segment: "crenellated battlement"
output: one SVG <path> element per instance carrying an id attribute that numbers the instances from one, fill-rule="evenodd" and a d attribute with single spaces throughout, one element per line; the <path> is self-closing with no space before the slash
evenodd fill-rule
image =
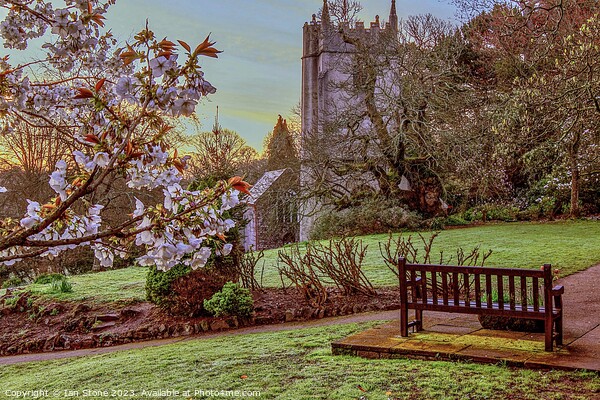
<path id="1" fill-rule="evenodd" d="M 303 40 L 304 44 L 303 57 L 317 56 L 321 51 L 340 52 L 349 52 L 348 45 L 344 43 L 339 32 L 340 28 L 349 35 L 364 39 L 374 38 L 380 35 L 391 31 L 397 34 L 398 30 L 398 17 L 396 11 L 396 7 L 395 0 L 391 0 L 391 8 L 388 21 L 382 24 L 379 15 L 367 26 L 361 21 L 355 22 L 352 27 L 348 22 L 340 26 L 334 27 L 331 21 L 328 6 L 326 0 L 324 2 L 321 20 L 317 20 L 316 14 L 313 13 L 311 22 L 306 22 L 303 28 Z"/>

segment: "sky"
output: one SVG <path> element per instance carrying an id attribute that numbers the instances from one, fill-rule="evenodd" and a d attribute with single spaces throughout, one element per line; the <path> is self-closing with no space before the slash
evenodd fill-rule
<path id="1" fill-rule="evenodd" d="M 203 58 L 202 63 L 207 79 L 217 88 L 217 93 L 211 96 L 198 106 L 197 113 L 202 123 L 202 130 L 208 130 L 212 127 L 217 106 L 219 107 L 219 121 L 222 127 L 236 131 L 252 146 L 260 152 L 265 135 L 272 130 L 278 115 L 289 116 L 293 107 L 300 102 L 301 85 L 302 27 L 323 4 L 321 0 L 118 0 L 107 16 L 107 25 L 118 39 L 125 41 L 141 30 L 148 18 L 150 28 L 158 36 L 174 41 L 178 39 L 188 42 L 193 48 L 209 34 L 217 43 L 216 47 L 224 52 L 216 59 Z M 397 0 L 398 17 L 427 13 L 448 19 L 454 19 L 454 8 L 445 0 Z M 391 0 L 362 0 L 363 10 L 359 18 L 368 23 L 379 13 L 382 20 L 388 20 Z M 0 48 L 0 56 L 5 51 Z"/>

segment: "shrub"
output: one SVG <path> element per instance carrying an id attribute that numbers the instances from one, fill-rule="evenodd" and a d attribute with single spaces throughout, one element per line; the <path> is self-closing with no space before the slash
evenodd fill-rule
<path id="1" fill-rule="evenodd" d="M 391 270 L 397 277 L 399 273 L 399 262 L 400 258 L 404 258 L 410 263 L 430 264 L 434 262 L 441 264 L 452 264 L 461 266 L 470 265 L 476 265 L 483 266 L 488 258 L 492 255 L 492 250 L 481 253 L 479 245 L 466 253 L 460 246 L 456 251 L 455 256 L 451 255 L 449 256 L 440 250 L 439 257 L 433 251 L 434 247 L 434 243 L 440 232 L 432 232 L 430 236 L 426 237 L 419 232 L 418 235 L 420 243 L 413 241 L 412 235 L 404 238 L 402 232 L 395 237 L 390 233 L 386 242 L 380 242 L 379 247 L 380 253 L 387 268 Z"/>
<path id="2" fill-rule="evenodd" d="M 223 275 L 211 268 L 207 269 L 206 268 L 193 271 L 186 275 L 178 278 L 171 283 L 171 294 L 163 303 L 163 307 L 170 313 L 176 315 L 184 315 L 192 317 L 204 314 L 205 310 L 204 302 L 209 299 L 223 287 L 231 278 Z"/>
<path id="3" fill-rule="evenodd" d="M 376 291 L 362 269 L 367 247 L 360 239 L 352 238 L 344 238 L 337 240 L 330 240 L 328 244 L 317 242 L 307 242 L 305 251 L 301 252 L 298 243 L 278 252 L 278 267 L 281 278 L 286 277 L 300 291 L 311 306 L 319 309 L 323 307 L 327 299 L 326 279 L 336 285 L 346 295 L 362 294 L 368 296 L 377 296 Z"/>
<path id="4" fill-rule="evenodd" d="M 462 213 L 462 217 L 464 220 L 472 222 L 473 221 L 479 221 L 483 219 L 483 214 L 479 208 L 480 207 L 471 207 Z"/>
<path id="5" fill-rule="evenodd" d="M 147 275 L 145 288 L 146 294 L 146 299 L 151 302 L 158 305 L 163 305 L 168 299 L 172 293 L 171 286 L 172 283 L 179 278 L 188 274 L 191 270 L 191 268 L 182 264 L 178 264 L 166 272 L 159 270 L 154 266 L 149 268 Z"/>
<path id="6" fill-rule="evenodd" d="M 521 212 L 520 208 L 512 204 L 501 204 L 488 203 L 467 209 L 466 211 L 462 213 L 462 218 L 466 221 L 495 221 L 512 222 L 517 220 Z"/>
<path id="7" fill-rule="evenodd" d="M 62 274 L 58 273 L 46 273 L 37 276 L 34 281 L 35 284 L 51 284 L 54 280 L 61 279 L 66 279 L 66 276 Z"/>
<path id="8" fill-rule="evenodd" d="M 403 229 L 412 230 L 418 228 L 421 222 L 421 217 L 414 212 L 408 210 L 394 201 L 374 199 L 366 201 L 359 206 L 352 207 L 337 211 L 333 210 L 321 216 L 317 221 L 311 233 L 311 239 L 316 240 L 327 239 L 335 237 L 358 236 L 379 233 L 386 233 L 390 231 L 397 231 Z"/>
<path id="9" fill-rule="evenodd" d="M 230 316 L 249 317 L 253 310 L 253 300 L 250 291 L 232 282 L 228 282 L 223 286 L 222 290 L 216 293 L 208 300 L 204 300 L 204 308 L 209 312 L 218 317 L 221 316 Z"/>
<path id="10" fill-rule="evenodd" d="M 524 210 L 520 212 L 516 217 L 520 220 L 536 220 L 546 218 L 553 218 L 560 211 L 557 208 L 557 201 L 552 197 L 546 196 L 539 199 L 536 203 L 532 204 Z"/>
<path id="11" fill-rule="evenodd" d="M 447 217 L 446 217 L 444 221 L 444 225 L 447 226 L 459 226 L 468 225 L 471 223 L 459 215 L 451 215 Z"/>
<path id="12" fill-rule="evenodd" d="M 176 315 L 196 316 L 201 315 L 204 311 L 203 301 L 209 299 L 222 288 L 227 281 L 234 279 L 231 273 L 219 270 L 219 263 L 212 260 L 207 267 L 194 271 L 189 267 L 182 264 L 177 265 L 165 272 L 152 267 L 148 271 L 146 282 L 146 297 L 148 301 L 158 305 L 170 313 Z"/>
<path id="13" fill-rule="evenodd" d="M 487 210 L 487 220 L 495 221 L 499 221 L 510 222 L 517 220 L 517 216 L 520 210 L 516 207 L 508 205 L 490 205 Z"/>
<path id="14" fill-rule="evenodd" d="M 264 252 L 261 250 L 256 252 L 251 249 L 249 251 L 245 252 L 240 260 L 238 273 L 240 282 L 243 287 L 254 290 L 262 288 L 262 273 L 261 276 L 261 281 L 259 282 L 256 277 L 258 263 L 264 256 Z M 264 260 L 262 266 L 262 272 L 264 272 Z"/>
<path id="15" fill-rule="evenodd" d="M 4 281 L 2 285 L 2 289 L 10 288 L 20 286 L 24 284 L 24 281 L 20 278 L 16 277 L 12 277 Z"/>

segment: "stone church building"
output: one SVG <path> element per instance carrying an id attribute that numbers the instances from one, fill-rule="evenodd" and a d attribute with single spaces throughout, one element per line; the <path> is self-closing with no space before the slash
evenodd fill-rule
<path id="1" fill-rule="evenodd" d="M 343 134 L 343 127 L 332 131 L 327 131 L 327 126 L 334 114 L 345 113 L 344 107 L 351 107 L 357 102 L 337 84 L 353 78 L 344 66 L 349 63 L 356 52 L 351 44 L 346 43 L 332 21 L 327 0 L 324 0 L 320 21 L 314 14 L 311 22 L 307 22 L 303 28 L 302 85 L 301 105 L 302 149 L 301 159 L 305 159 L 309 137 L 328 138 L 330 142 L 319 151 L 329 152 L 324 155 L 325 163 L 327 157 L 343 157 L 344 149 L 336 147 L 335 141 L 330 139 L 336 135 Z M 345 30 L 348 34 L 368 39 L 385 33 L 397 35 L 399 24 L 396 8 L 395 0 L 391 0 L 391 6 L 387 22 L 381 23 L 379 16 L 367 26 L 362 22 L 357 22 L 352 26 L 346 25 Z M 308 240 L 310 231 L 323 208 L 318 198 L 310 198 L 303 202 L 300 211 L 300 240 Z M 323 175 L 327 173 L 317 167 L 312 167 L 303 162 L 300 177 L 301 188 L 313 187 L 331 178 Z M 377 184 L 373 176 L 355 176 L 341 183 L 338 175 L 334 184 L 351 190 L 350 185 L 372 186 Z M 369 131 L 371 125 L 366 121 L 362 121 L 364 131 Z M 405 186 L 410 189 L 409 183 L 405 181 Z"/>
<path id="2" fill-rule="evenodd" d="M 248 206 L 244 214 L 245 226 L 243 232 L 243 241 L 245 250 L 260 250 L 274 248 L 298 241 L 298 214 L 295 204 L 295 198 L 298 183 L 296 174 L 289 168 L 265 172 L 250 190 L 250 195 L 247 201 Z"/>

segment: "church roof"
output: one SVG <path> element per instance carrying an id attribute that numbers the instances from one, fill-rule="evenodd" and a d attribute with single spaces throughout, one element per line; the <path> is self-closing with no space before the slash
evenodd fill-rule
<path id="1" fill-rule="evenodd" d="M 262 177 L 256 182 L 250 190 L 251 195 L 249 199 L 248 198 L 248 203 L 252 205 L 265 194 L 274 183 L 285 173 L 288 168 L 284 169 L 265 172 Z"/>

